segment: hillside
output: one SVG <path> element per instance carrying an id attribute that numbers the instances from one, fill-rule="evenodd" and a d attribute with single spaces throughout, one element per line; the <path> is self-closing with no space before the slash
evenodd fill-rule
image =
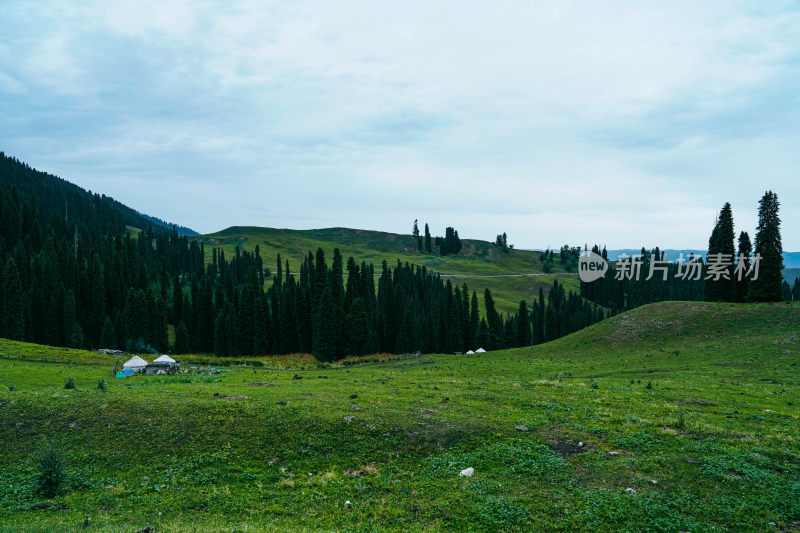
<path id="1" fill-rule="evenodd" d="M 800 419 L 796 407 L 800 401 L 800 304 L 750 305 L 667 302 L 641 307 L 548 344 L 471 356 L 436 355 L 353 366 L 321 365 L 311 370 L 276 370 L 263 366 L 229 366 L 219 376 L 138 376 L 124 381 L 110 379 L 113 357 L 0 341 L 0 508 L 0 530 L 78 531 L 87 517 L 98 531 L 133 531 L 150 524 L 156 531 L 323 530 L 461 531 L 466 530 L 629 531 L 797 530 L 800 519 Z M 43 440 L 56 440 L 64 451 L 71 479 L 67 493 L 48 501 L 31 492 L 35 454 Z M 66 377 L 74 376 L 79 390 L 62 389 Z M 109 382 L 106 393 L 94 387 L 101 377 Z M 467 466 L 475 469 L 473 477 L 458 477 Z"/>
<path id="2" fill-rule="evenodd" d="M 107 196 L 90 192 L 66 180 L 48 173 L 39 171 L 27 164 L 0 152 L 0 193 L 5 189 L 14 188 L 23 201 L 34 201 L 41 213 L 47 217 L 65 217 L 69 220 L 79 220 L 94 231 L 106 231 L 108 226 L 120 232 L 124 231 L 126 226 L 138 229 L 145 229 L 150 225 L 170 230 L 174 225 L 160 219 L 143 214 Z M 175 226 L 180 235 L 197 235 L 197 232 L 182 226 Z"/>
<path id="3" fill-rule="evenodd" d="M 462 239 L 463 249 L 459 254 L 444 257 L 418 252 L 413 236 L 376 231 L 342 228 L 299 230 L 235 226 L 216 233 L 197 237 L 206 247 L 206 256 L 210 260 L 212 246 L 222 247 L 229 257 L 237 245 L 249 250 L 258 245 L 266 266 L 275 271 L 277 255 L 281 255 L 282 261 L 289 260 L 293 272 L 307 253 L 321 247 L 328 257 L 332 257 L 333 249 L 338 247 L 345 259 L 352 256 L 359 262 L 374 263 L 377 272 L 384 260 L 392 267 L 398 260 L 426 267 L 452 279 L 453 283 L 466 284 L 481 295 L 485 287 L 491 290 L 501 312 L 516 312 L 520 300 L 533 301 L 541 285 L 547 294 L 555 278 L 569 290 L 578 291 L 577 275 L 564 272 L 556 262 L 551 273 L 547 274 L 542 271 L 541 252 L 514 250 L 505 253 L 498 247 L 486 241 Z"/>

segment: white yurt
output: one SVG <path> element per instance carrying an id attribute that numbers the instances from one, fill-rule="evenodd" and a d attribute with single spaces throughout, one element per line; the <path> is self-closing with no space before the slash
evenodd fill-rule
<path id="1" fill-rule="evenodd" d="M 475 352 L 476 353 L 484 353 L 487 351 L 482 348 L 478 348 Z"/>
<path id="2" fill-rule="evenodd" d="M 468 355 L 471 355 L 475 353 L 473 350 L 469 350 L 465 353 Z"/>
<path id="3" fill-rule="evenodd" d="M 129 369 L 135 372 L 139 372 L 144 370 L 148 363 L 147 361 L 138 356 L 134 356 L 123 364 L 123 369 Z"/>
<path id="4" fill-rule="evenodd" d="M 173 364 L 177 362 L 174 359 L 167 355 L 161 355 L 152 362 L 157 363 L 166 363 Z"/>

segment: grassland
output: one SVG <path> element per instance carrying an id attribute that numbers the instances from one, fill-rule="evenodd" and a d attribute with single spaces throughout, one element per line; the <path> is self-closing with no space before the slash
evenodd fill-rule
<path id="1" fill-rule="evenodd" d="M 749 305 L 666 302 L 640 308 L 545 345 L 470 356 L 434 355 L 356 365 L 318 366 L 301 356 L 261 361 L 265 366 L 226 366 L 218 376 L 141 377 L 111 380 L 112 356 L 0 341 L 0 531 L 78 531 L 87 517 L 97 531 L 134 531 L 149 524 L 157 531 L 560 531 L 787 531 L 800 529 L 800 368 L 800 306 L 792 304 Z M 47 501 L 32 492 L 36 451 L 46 441 L 55 442 L 65 451 L 71 480 L 66 494 Z M 74 376 L 79 390 L 64 390 L 66 377 Z M 98 379 L 109 381 L 106 393 L 95 388 Z M 458 477 L 467 466 L 476 469 L 473 477 Z"/>
<path id="2" fill-rule="evenodd" d="M 516 312 L 520 300 L 533 301 L 541 285 L 546 295 L 555 279 L 571 290 L 578 290 L 577 275 L 567 273 L 556 264 L 551 272 L 546 274 L 542 271 L 541 252 L 510 250 L 507 254 L 490 242 L 464 239 L 462 251 L 457 255 L 444 257 L 419 252 L 412 236 L 375 231 L 340 228 L 297 230 L 250 227 L 232 227 L 217 233 L 198 237 L 206 246 L 207 260 L 211 261 L 211 250 L 213 246 L 221 247 L 229 258 L 237 245 L 251 251 L 258 245 L 266 266 L 275 271 L 278 253 L 284 262 L 288 259 L 294 273 L 307 253 L 322 248 L 330 261 L 334 248 L 339 248 L 345 259 L 352 256 L 359 262 L 373 263 L 379 274 L 382 261 L 394 266 L 398 260 L 426 267 L 448 277 L 459 285 L 466 283 L 481 295 L 485 287 L 490 289 L 500 312 Z"/>

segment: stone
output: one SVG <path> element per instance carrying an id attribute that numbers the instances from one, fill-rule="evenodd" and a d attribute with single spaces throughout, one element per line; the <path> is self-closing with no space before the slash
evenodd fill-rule
<path id="1" fill-rule="evenodd" d="M 352 502 L 348 500 L 345 502 L 345 506 L 351 506 L 352 504 Z"/>
<path id="2" fill-rule="evenodd" d="M 474 468 L 472 467 L 467 467 L 469 468 L 464 469 L 459 473 L 459 477 L 470 477 L 474 475 Z"/>
<path id="3" fill-rule="evenodd" d="M 630 494 L 636 494 L 636 490 L 632 488 L 629 487 L 625 489 L 625 493 Z"/>
<path id="4" fill-rule="evenodd" d="M 527 432 L 529 430 L 527 426 L 523 425 L 517 425 L 513 427 L 515 430 L 523 432 Z"/>
<path id="5" fill-rule="evenodd" d="M 350 415 L 349 416 L 345 416 L 344 419 L 345 421 L 350 422 L 354 420 L 355 418 L 354 416 Z"/>
<path id="6" fill-rule="evenodd" d="M 583 442 L 579 442 L 578 445 L 579 449 L 580 448 L 584 447 L 584 443 Z"/>
<path id="7" fill-rule="evenodd" d="M 611 451 L 607 453 L 607 455 L 612 456 L 618 456 L 619 454 L 619 452 L 615 451 Z"/>
<path id="8" fill-rule="evenodd" d="M 658 481 L 657 483 L 657 480 L 651 480 L 651 482 L 653 485 L 657 485 Z"/>

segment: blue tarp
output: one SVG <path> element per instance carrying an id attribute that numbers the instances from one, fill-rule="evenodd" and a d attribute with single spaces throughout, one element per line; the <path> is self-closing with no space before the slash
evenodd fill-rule
<path id="1" fill-rule="evenodd" d="M 131 369 L 126 369 L 122 372 L 124 372 L 125 376 L 130 376 L 134 375 L 135 372 Z"/>

